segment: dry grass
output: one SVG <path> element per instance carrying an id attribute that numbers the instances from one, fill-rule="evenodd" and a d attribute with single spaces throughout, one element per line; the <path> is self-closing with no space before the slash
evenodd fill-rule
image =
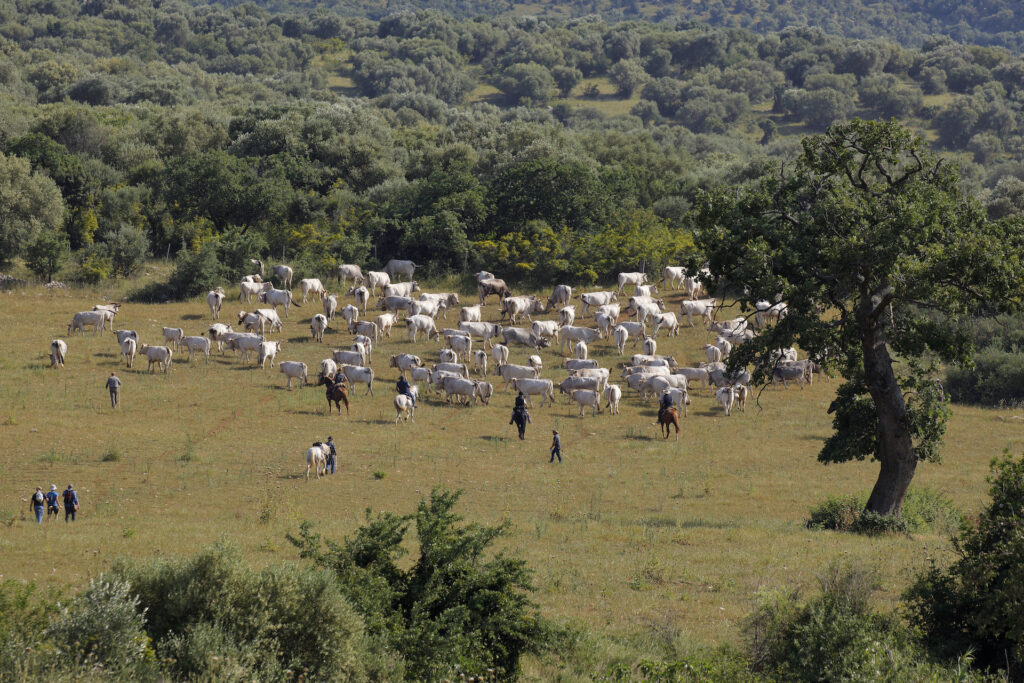
<path id="1" fill-rule="evenodd" d="M 0 573 L 52 585 L 80 584 L 119 556 L 141 557 L 190 553 L 220 538 L 232 538 L 254 562 L 297 559 L 284 537 L 304 519 L 315 519 L 328 537 L 340 538 L 359 524 L 367 507 L 406 512 L 435 485 L 466 489 L 460 511 L 480 523 L 511 519 L 515 530 L 507 545 L 536 569 L 537 599 L 547 616 L 573 621 L 655 652 L 677 644 L 719 643 L 736 637 L 738 624 L 759 588 L 812 581 L 816 572 L 839 557 L 877 567 L 885 578 L 883 601 L 892 601 L 925 558 L 946 556 L 949 544 L 942 537 L 866 538 L 803 529 L 808 508 L 822 497 L 870 488 L 877 469 L 871 462 L 823 467 L 814 458 L 831 429 L 826 409 L 837 383 L 816 383 L 811 389 L 764 390 L 760 404 L 726 419 L 707 394 L 696 395 L 680 441 L 662 441 L 651 423 L 654 410 L 628 395 L 619 416 L 579 417 L 566 403 L 533 411 L 534 423 L 523 443 L 507 424 L 512 396 L 499 390 L 491 407 L 450 407 L 424 397 L 414 424 L 395 426 L 391 402 L 396 371 L 387 368 L 387 354 L 411 350 L 427 360 L 436 359 L 437 343 L 408 343 L 401 328 L 374 353 L 376 398 L 355 390 L 351 417 L 327 416 L 320 388 L 285 391 L 283 375 L 217 356 L 208 364 L 176 358 L 169 375 L 147 374 L 144 361 L 125 371 L 112 336 L 70 338 L 67 368 L 51 371 L 46 356 L 50 339 L 63 335 L 71 315 L 118 291 L 28 289 L 0 294 L 6 314 L 0 363 L 4 398 L 0 410 L 0 519 L 19 518 L 0 530 Z M 955 408 L 942 465 L 922 465 L 915 484 L 941 490 L 970 512 L 983 501 L 988 460 L 1005 448 L 1021 450 L 1024 428 L 1006 411 Z M 198 335 L 211 322 L 204 301 L 178 304 L 124 306 L 116 327 L 137 329 L 145 341 L 158 341 L 161 325 L 182 327 Z M 77 524 L 27 522 L 27 497 L 36 485 L 77 486 L 83 505 Z M 350 336 L 332 330 L 323 346 L 311 342 L 307 321 L 320 304 L 297 308 L 285 325 L 282 360 L 303 360 L 313 369 L 333 346 L 348 346 Z M 331 434 L 340 444 L 341 473 L 321 481 L 304 481 L 304 449 Z M 659 351 L 673 353 L 681 362 L 696 363 L 705 334 L 690 329 L 677 339 L 659 338 Z M 121 410 L 110 411 L 103 380 L 115 368 L 124 381 Z M 549 466 L 547 451 L 553 427 L 562 433 L 566 462 Z M 613 347 L 604 341 L 591 350 L 607 366 L 619 363 Z M 545 377 L 558 378 L 557 354 L 545 349 Z M 231 301 L 224 317 L 231 322 L 240 305 Z M 525 362 L 526 350 L 513 349 L 513 361 Z M 103 461 L 112 449 L 121 457 Z"/>

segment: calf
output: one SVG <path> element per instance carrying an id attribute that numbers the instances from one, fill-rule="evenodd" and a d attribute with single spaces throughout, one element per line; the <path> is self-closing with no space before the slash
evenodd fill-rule
<path id="1" fill-rule="evenodd" d="M 259 347 L 257 360 L 260 367 L 265 370 L 267 360 L 270 360 L 270 367 L 274 368 L 274 360 L 280 349 L 281 341 L 263 341 Z"/>
<path id="2" fill-rule="evenodd" d="M 188 350 L 188 361 L 191 362 L 194 354 L 201 353 L 205 356 L 205 360 L 208 365 L 211 349 L 211 340 L 204 336 L 187 336 L 182 339 L 180 344 Z"/>

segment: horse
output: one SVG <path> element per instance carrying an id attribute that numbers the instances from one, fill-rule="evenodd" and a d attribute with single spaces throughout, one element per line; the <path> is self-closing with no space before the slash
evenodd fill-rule
<path id="1" fill-rule="evenodd" d="M 340 415 L 341 402 L 345 404 L 347 416 L 349 413 L 349 403 L 347 389 L 346 385 L 342 382 L 335 382 L 321 375 L 319 378 L 318 385 L 328 385 L 326 392 L 326 397 L 329 415 L 332 411 L 332 401 L 337 407 Z"/>
<path id="2" fill-rule="evenodd" d="M 664 432 L 664 438 L 667 439 L 670 432 L 670 426 L 674 425 L 676 432 L 676 441 L 679 437 L 678 411 L 673 407 L 663 411 L 661 415 L 659 415 L 658 422 L 662 431 Z"/>
<path id="3" fill-rule="evenodd" d="M 510 424 L 515 423 L 517 427 L 519 437 L 521 440 L 525 438 L 525 432 L 526 424 L 532 421 L 528 412 L 524 409 L 520 410 L 513 410 Z"/>
<path id="4" fill-rule="evenodd" d="M 306 478 L 308 482 L 311 469 L 315 463 L 317 480 L 323 475 L 326 475 L 326 458 L 330 448 L 321 442 L 317 442 L 307 450 L 307 463 Z"/>
<path id="5" fill-rule="evenodd" d="M 395 396 L 393 403 L 396 411 L 396 418 L 395 423 L 397 424 L 404 417 L 405 422 L 414 421 L 414 413 L 415 409 L 412 398 L 404 394 L 400 394 Z"/>

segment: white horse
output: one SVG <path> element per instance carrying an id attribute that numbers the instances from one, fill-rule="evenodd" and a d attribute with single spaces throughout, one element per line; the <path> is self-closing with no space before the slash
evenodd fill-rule
<path id="1" fill-rule="evenodd" d="M 403 417 L 406 422 L 410 421 L 414 421 L 414 409 L 413 401 L 410 397 L 403 394 L 398 394 L 394 399 L 394 405 L 396 412 L 396 425 Z"/>
<path id="2" fill-rule="evenodd" d="M 316 469 L 316 475 L 318 479 L 323 475 L 326 475 L 326 462 L 327 454 L 329 450 L 327 446 L 319 442 L 307 449 L 307 463 L 306 478 L 308 481 L 311 468 L 315 463 Z"/>

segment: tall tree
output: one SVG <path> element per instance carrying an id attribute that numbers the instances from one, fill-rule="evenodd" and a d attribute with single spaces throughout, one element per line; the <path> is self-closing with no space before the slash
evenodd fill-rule
<path id="1" fill-rule="evenodd" d="M 786 301 L 788 314 L 780 323 L 740 347 L 733 364 L 755 362 L 755 381 L 771 376 L 772 350 L 797 343 L 817 361 L 842 370 L 845 380 L 833 405 L 835 432 L 818 455 L 821 462 L 842 462 L 870 457 L 880 461 L 879 475 L 866 508 L 881 515 L 898 515 L 919 460 L 937 460 L 948 410 L 941 386 L 929 376 L 935 362 L 968 363 L 972 350 L 967 328 L 972 317 L 1017 309 L 1024 282 L 1021 235 L 1005 224 L 987 222 L 979 205 L 961 195 L 955 170 L 927 150 L 920 138 L 897 124 L 855 120 L 803 140 L 803 151 L 793 167 L 772 166 L 757 182 L 737 190 L 721 189 L 705 196 L 697 212 L 697 242 L 709 260 L 711 286 L 729 285 L 748 292 L 738 296 L 745 310 L 758 301 Z"/>
<path id="2" fill-rule="evenodd" d="M 45 230 L 56 231 L 63 225 L 64 203 L 59 190 L 53 181 L 43 173 L 32 172 L 29 162 L 25 159 L 0 153 L 0 265 L 6 265 L 15 257 L 21 254 L 40 232 Z"/>

